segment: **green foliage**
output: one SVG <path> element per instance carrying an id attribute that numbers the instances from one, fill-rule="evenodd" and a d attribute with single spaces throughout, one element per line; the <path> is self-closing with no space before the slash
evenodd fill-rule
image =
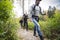
<path id="1" fill-rule="evenodd" d="M 14 14 L 12 10 L 13 8 L 12 2 L 8 1 L 10 0 L 4 0 L 6 1 L 2 0 L 0 2 L 0 40 L 17 40 L 16 32 L 17 28 L 17 24 L 15 18 L 14 19 Z"/>
<path id="2" fill-rule="evenodd" d="M 60 13 L 57 12 L 54 16 L 54 18 L 48 18 L 48 20 L 44 22 L 40 22 L 41 26 L 42 29 L 46 37 L 50 39 L 51 40 L 60 40 Z"/>
<path id="3" fill-rule="evenodd" d="M 0 20 L 7 21 L 5 20 L 9 20 L 7 19 L 11 16 L 12 12 L 13 5 L 10 5 L 13 3 L 7 0 L 5 1 L 1 0 L 3 1 L 0 1 Z"/>
<path id="4" fill-rule="evenodd" d="M 44 18 L 42 14 L 41 16 L 40 14 L 39 19 L 44 21 Z"/>
<path id="5" fill-rule="evenodd" d="M 29 29 L 32 30 L 33 30 L 34 26 L 33 22 L 30 22 L 29 20 L 28 25 Z"/>

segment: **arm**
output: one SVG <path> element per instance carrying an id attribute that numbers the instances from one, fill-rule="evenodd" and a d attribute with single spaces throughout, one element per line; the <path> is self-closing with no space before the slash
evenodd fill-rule
<path id="1" fill-rule="evenodd" d="M 41 6 L 40 8 L 40 14 L 43 15 L 47 15 L 45 13 L 43 14 L 41 10 Z"/>

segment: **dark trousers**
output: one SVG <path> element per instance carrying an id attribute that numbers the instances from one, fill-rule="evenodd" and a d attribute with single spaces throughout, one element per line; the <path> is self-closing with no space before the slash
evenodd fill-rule
<path id="1" fill-rule="evenodd" d="M 23 27 L 23 23 L 20 23 L 21 27 Z"/>
<path id="2" fill-rule="evenodd" d="M 26 20 L 24 23 L 24 26 L 28 32 L 28 22 Z"/>

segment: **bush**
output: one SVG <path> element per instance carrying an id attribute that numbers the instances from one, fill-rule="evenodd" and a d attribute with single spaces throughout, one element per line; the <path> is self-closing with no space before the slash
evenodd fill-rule
<path id="1" fill-rule="evenodd" d="M 28 24 L 28 28 L 31 30 L 33 30 L 34 26 L 33 22 L 30 22 L 29 20 Z"/>
<path id="2" fill-rule="evenodd" d="M 51 40 L 60 40 L 60 14 L 58 13 L 57 12 L 54 16 L 54 18 L 48 18 L 48 20 L 44 22 L 40 22 L 41 26 L 42 29 L 46 37 Z"/>
<path id="3" fill-rule="evenodd" d="M 12 2 L 11 2 L 8 0 L 1 0 L 0 3 L 0 40 L 17 40 L 16 36 L 16 32 L 17 24 L 15 21 L 14 15 L 12 11 L 13 7 Z"/>

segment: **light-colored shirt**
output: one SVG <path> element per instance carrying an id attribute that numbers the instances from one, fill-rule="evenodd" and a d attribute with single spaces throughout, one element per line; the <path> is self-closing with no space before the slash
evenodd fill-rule
<path id="1" fill-rule="evenodd" d="M 41 7 L 39 6 L 35 6 L 34 4 L 30 7 L 29 12 L 30 15 L 29 16 L 31 19 L 32 15 L 39 16 L 41 12 Z M 33 11 L 34 5 L 35 7 L 35 11 Z"/>

